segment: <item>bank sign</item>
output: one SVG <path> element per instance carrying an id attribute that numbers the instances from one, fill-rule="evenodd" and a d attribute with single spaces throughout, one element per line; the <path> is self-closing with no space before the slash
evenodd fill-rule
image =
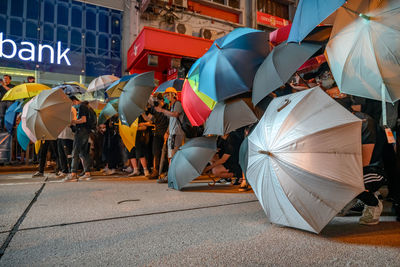
<path id="1" fill-rule="evenodd" d="M 4 67 L 9 67 L 29 69 L 35 69 L 37 65 L 40 71 L 45 71 L 74 74 L 80 74 L 84 68 L 82 60 L 82 54 L 72 51 L 68 48 L 62 47 L 60 40 L 53 45 L 49 44 L 37 44 L 27 41 L 17 41 L 10 38 L 5 38 L 4 34 L 0 31 L 0 65 Z"/>

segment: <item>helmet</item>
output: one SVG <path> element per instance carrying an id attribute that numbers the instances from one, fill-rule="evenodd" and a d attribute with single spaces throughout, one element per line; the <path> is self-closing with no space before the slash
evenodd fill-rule
<path id="1" fill-rule="evenodd" d="M 177 92 L 176 89 L 173 87 L 170 87 L 166 88 L 166 89 L 164 93 L 174 93 L 176 96 Z"/>

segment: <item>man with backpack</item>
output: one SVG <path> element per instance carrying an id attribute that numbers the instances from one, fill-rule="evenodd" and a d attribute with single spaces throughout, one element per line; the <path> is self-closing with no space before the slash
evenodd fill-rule
<path id="1" fill-rule="evenodd" d="M 88 145 L 89 135 L 94 124 L 92 116 L 88 106 L 83 103 L 78 99 L 74 96 L 70 96 L 70 98 L 73 103 L 73 105 L 77 107 L 77 120 L 72 120 L 71 124 L 75 127 L 75 133 L 73 145 L 72 158 L 71 171 L 70 175 L 65 178 L 64 181 L 78 181 L 77 172 L 81 158 L 84 170 L 84 175 L 79 180 L 91 180 L 90 167 L 90 163 L 88 149 Z"/>

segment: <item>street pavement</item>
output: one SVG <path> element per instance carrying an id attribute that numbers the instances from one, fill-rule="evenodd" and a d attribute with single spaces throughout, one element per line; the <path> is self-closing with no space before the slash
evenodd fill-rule
<path id="1" fill-rule="evenodd" d="M 307 265 L 326 266 L 400 266 L 400 226 L 391 212 L 389 203 L 385 201 L 385 209 L 380 224 L 373 226 L 358 226 L 358 216 L 335 217 L 319 235 L 303 231 L 270 224 L 254 194 L 250 192 L 238 192 L 238 187 L 227 185 L 208 186 L 206 178 L 196 180 L 181 191 L 170 190 L 166 184 L 159 184 L 143 177 L 97 176 L 90 181 L 64 183 L 53 177 L 39 178 L 30 178 L 31 173 L 0 174 L 0 240 L 4 254 L 0 259 L 0 266 L 48 266 L 52 265 L 81 266 L 129 265 L 138 266 L 203 266 L 207 265 L 238 266 L 303 266 Z M 12 237 L 10 242 L 5 244 L 7 237 Z"/>

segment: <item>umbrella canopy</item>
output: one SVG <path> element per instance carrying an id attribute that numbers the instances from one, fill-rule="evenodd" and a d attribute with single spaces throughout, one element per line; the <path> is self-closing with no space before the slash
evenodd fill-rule
<path id="1" fill-rule="evenodd" d="M 183 186 L 187 184 L 199 176 L 200 176 L 207 164 L 213 157 L 217 150 L 216 141 L 216 136 L 212 137 L 199 137 L 191 139 L 186 143 L 182 146 L 181 146 L 172 159 L 168 172 L 168 186 L 177 190 L 180 190 Z"/>
<path id="2" fill-rule="evenodd" d="M 299 43 L 318 25 L 336 10 L 346 2 L 346 0 L 328 0 L 330 1 L 322 0 L 300 0 L 299 4 L 298 4 L 293 22 L 288 39 L 288 42 L 292 42 Z"/>
<path id="3" fill-rule="evenodd" d="M 115 81 L 107 87 L 106 92 L 108 96 L 108 97 L 112 98 L 119 97 L 124 87 L 129 80 L 137 75 L 138 74 L 132 74 L 130 75 L 126 75 Z"/>
<path id="4" fill-rule="evenodd" d="M 68 96 L 64 94 L 61 89 L 51 90 L 47 90 L 36 96 L 28 106 L 26 117 L 26 125 L 31 131 L 37 140 L 56 140 L 58 136 L 71 122 L 71 109 L 72 103 Z"/>
<path id="5" fill-rule="evenodd" d="M 28 137 L 32 142 L 36 142 L 37 140 L 37 138 L 36 137 L 28 127 L 26 123 L 27 119 L 28 111 L 28 109 L 33 100 L 34 99 L 30 99 L 23 107 L 23 108 L 21 116 L 21 122 L 20 124 L 23 130 L 23 131 Z"/>
<path id="6" fill-rule="evenodd" d="M 174 90 L 181 91 L 182 91 L 182 87 L 184 82 L 184 79 L 174 79 L 165 82 L 158 86 L 158 87 L 155 91 L 155 93 L 162 92 L 160 93 L 164 93 L 165 91 L 168 87 L 172 87 L 176 89 Z"/>
<path id="7" fill-rule="evenodd" d="M 332 26 L 330 25 L 320 25 L 313 29 L 304 39 L 305 41 L 324 42 L 328 40 L 330 36 L 332 28 Z M 274 46 L 278 45 L 288 39 L 292 24 L 289 24 L 289 25 L 279 28 L 269 34 L 270 43 Z"/>
<path id="8" fill-rule="evenodd" d="M 221 102 L 216 105 L 214 109 L 209 116 L 205 124 L 204 135 L 224 135 L 242 127 L 258 122 L 257 118 L 253 112 L 245 102 L 241 100 L 237 101 L 226 103 Z"/>
<path id="9" fill-rule="evenodd" d="M 51 89 L 62 89 L 65 94 L 69 96 L 79 94 L 84 94 L 86 93 L 86 89 L 76 84 L 61 84 Z"/>
<path id="10" fill-rule="evenodd" d="M 276 89 L 285 84 L 301 65 L 316 52 L 321 48 L 321 45 L 304 42 L 300 44 L 296 43 L 283 43 L 275 47 L 262 64 L 255 75 L 253 87 L 252 101 L 256 106 L 263 98 Z"/>
<path id="11" fill-rule="evenodd" d="M 29 137 L 26 134 L 23 130 L 22 127 L 22 123 L 20 123 L 17 128 L 17 139 L 19 144 L 24 151 L 26 151 L 30 141 Z"/>
<path id="12" fill-rule="evenodd" d="M 364 190 L 361 145 L 361 121 L 322 91 L 319 87 L 276 98 L 271 102 L 261 120 L 248 138 L 248 157 L 247 178 L 270 221 L 274 223 L 318 233 L 326 226 L 329 222 L 347 203 Z"/>
<path id="13" fill-rule="evenodd" d="M 138 75 L 131 79 L 129 81 L 125 86 L 121 94 L 119 102 L 118 110 L 119 116 L 121 123 L 127 125 L 131 125 L 141 113 L 143 113 L 146 108 L 147 103 L 150 96 L 154 88 L 154 72 L 147 72 Z"/>
<path id="14" fill-rule="evenodd" d="M 113 116 L 117 114 L 118 114 L 118 109 L 119 99 L 114 99 L 109 102 L 105 106 L 100 113 L 98 120 L 98 124 L 102 124 L 104 123 Z"/>
<path id="15" fill-rule="evenodd" d="M 15 122 L 17 114 L 18 113 L 22 112 L 22 102 L 16 101 L 7 109 L 4 118 L 4 123 L 5 127 L 9 133 L 11 133 L 15 124 Z"/>
<path id="16" fill-rule="evenodd" d="M 129 152 L 131 151 L 133 147 L 135 147 L 136 136 L 138 125 L 138 119 L 137 119 L 130 125 L 132 126 L 129 126 L 121 124 L 121 121 L 119 121 L 119 133 L 123 143 Z"/>
<path id="17" fill-rule="evenodd" d="M 245 177 L 247 180 L 247 173 L 246 175 L 248 164 L 248 137 L 245 137 L 244 140 L 243 140 L 239 150 L 239 162 L 240 166 L 243 171 Z"/>
<path id="18" fill-rule="evenodd" d="M 225 36 L 216 40 L 208 51 L 201 57 L 199 65 L 199 91 L 205 94 L 215 101 L 220 101 L 242 93 L 250 91 L 253 83 L 254 76 L 258 68 L 268 54 L 269 50 L 267 40 L 268 36 L 266 32 L 261 31 L 248 28 L 237 28 Z"/>
<path id="19" fill-rule="evenodd" d="M 80 87 L 86 90 L 87 90 L 87 87 L 85 85 L 75 81 L 70 81 L 68 82 L 64 82 L 64 84 L 73 85 L 79 86 Z"/>
<path id="20" fill-rule="evenodd" d="M 10 101 L 27 98 L 30 98 L 39 94 L 41 91 L 51 89 L 51 88 L 45 85 L 36 83 L 25 83 L 16 86 L 12 88 L 3 96 L 2 101 Z"/>
<path id="21" fill-rule="evenodd" d="M 332 32 L 331 38 L 326 47 L 326 55 L 333 75 L 341 92 L 372 99 L 388 101 L 393 103 L 400 98 L 400 33 L 399 29 L 400 21 L 400 2 L 395 0 L 375 1 L 368 1 L 354 0 L 347 3 L 343 7 L 337 11 L 336 17 Z"/>
<path id="22" fill-rule="evenodd" d="M 103 109 L 104 109 L 107 104 L 107 103 L 101 100 L 96 99 L 94 100 L 88 101 L 88 105 L 95 111 L 98 116 Z"/>
<path id="23" fill-rule="evenodd" d="M 107 88 L 108 86 L 114 82 L 114 81 L 119 80 L 119 78 L 113 75 L 104 75 L 100 76 L 91 81 L 91 82 L 88 87 L 87 92 L 93 92 Z"/>

